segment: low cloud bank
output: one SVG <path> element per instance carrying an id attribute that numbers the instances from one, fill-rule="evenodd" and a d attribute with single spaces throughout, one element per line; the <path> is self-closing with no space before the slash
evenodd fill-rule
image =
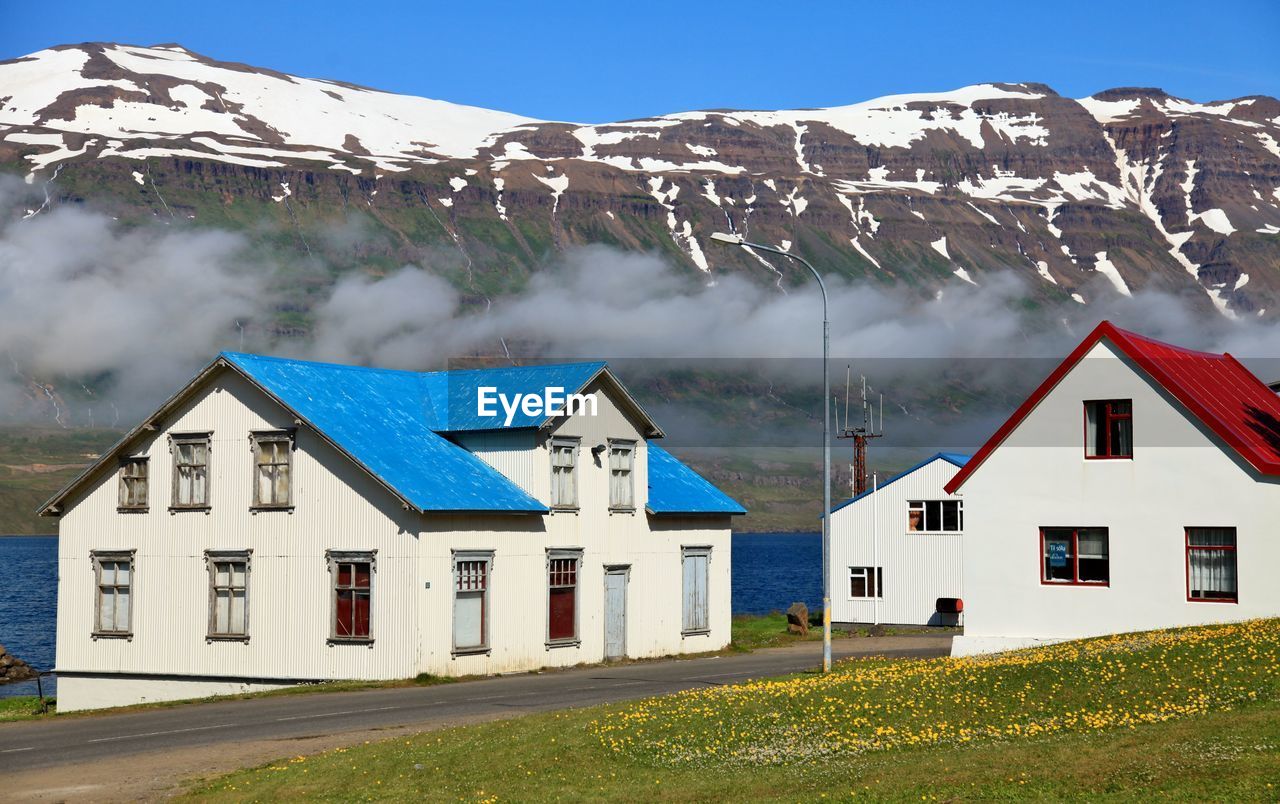
<path id="1" fill-rule="evenodd" d="M 640 372 L 687 358 L 713 359 L 766 382 L 808 382 L 818 376 L 821 300 L 815 284 L 786 293 L 738 275 L 719 276 L 710 285 L 652 255 L 592 246 L 567 251 L 557 266 L 534 276 L 523 292 L 477 309 L 427 266 L 406 266 L 383 277 L 345 275 L 313 310 L 310 337 L 281 338 L 268 335 L 274 311 L 294 300 L 271 282 L 275 269 L 240 234 L 185 226 L 127 226 L 100 213 L 66 205 L 29 215 L 39 202 L 20 181 L 0 178 L 0 371 L 0 421 L 57 420 L 67 424 L 127 425 L 170 393 L 220 349 L 245 349 L 324 360 L 414 369 L 444 368 L 452 357 L 493 356 L 625 359 Z M 977 366 L 975 384 L 1001 373 L 1002 358 L 1058 357 L 1101 318 L 1185 345 L 1251 355 L 1275 355 L 1280 335 L 1273 325 L 1210 319 L 1176 297 L 1151 291 L 1082 306 L 1070 301 L 1049 309 L 1022 304 L 1032 288 L 1013 273 L 984 277 L 981 288 L 958 283 L 930 301 L 874 286 L 831 279 L 832 359 L 856 362 L 881 385 L 928 381 L 940 361 Z"/>

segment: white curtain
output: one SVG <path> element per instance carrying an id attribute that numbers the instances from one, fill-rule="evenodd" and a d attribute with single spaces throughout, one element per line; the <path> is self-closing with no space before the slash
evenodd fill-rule
<path id="1" fill-rule="evenodd" d="M 1095 456 L 1099 454 L 1097 449 L 1098 439 L 1098 415 L 1102 405 L 1098 403 L 1086 403 L 1085 407 L 1086 417 L 1086 434 L 1085 439 L 1086 451 L 1086 455 Z"/>
<path id="2" fill-rule="evenodd" d="M 1235 549 L 1221 549 L 1235 547 L 1235 529 L 1227 528 L 1197 528 L 1189 531 L 1189 568 L 1191 596 L 1206 598 L 1235 598 L 1237 587 L 1237 566 Z M 1195 549 L 1199 547 L 1217 549 Z"/>

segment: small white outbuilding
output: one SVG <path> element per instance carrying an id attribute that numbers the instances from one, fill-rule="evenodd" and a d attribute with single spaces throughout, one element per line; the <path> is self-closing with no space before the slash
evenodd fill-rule
<path id="1" fill-rule="evenodd" d="M 1280 590 L 1274 571 L 1280 564 L 1280 398 L 1231 355 L 1199 352 L 1152 340 L 1103 322 L 1061 363 L 946 486 L 964 503 L 967 528 L 964 539 L 965 632 L 952 643 L 956 656 L 1108 634 L 1280 616 Z"/>
<path id="2" fill-rule="evenodd" d="M 964 530 L 963 501 L 945 492 L 944 487 L 967 462 L 969 455 L 940 452 L 834 508 L 831 521 L 831 602 L 833 622 L 867 624 L 955 625 L 959 619 L 954 602 L 963 598 L 962 541 Z"/>
<path id="3" fill-rule="evenodd" d="M 325 680 L 481 674 L 713 650 L 730 642 L 730 517 L 744 510 L 654 442 L 663 433 L 602 362 L 425 373 L 364 368 L 224 353 L 43 508 L 60 519 L 57 660 L 60 711 L 252 691 Z M 563 411 L 564 395 L 578 395 L 579 408 Z"/>

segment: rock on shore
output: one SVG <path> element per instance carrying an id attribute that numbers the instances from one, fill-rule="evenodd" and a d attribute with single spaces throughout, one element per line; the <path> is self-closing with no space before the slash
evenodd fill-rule
<path id="1" fill-rule="evenodd" d="M 9 653 L 4 646 L 0 644 L 0 684 L 21 681 L 36 677 L 36 671 L 25 662 Z"/>

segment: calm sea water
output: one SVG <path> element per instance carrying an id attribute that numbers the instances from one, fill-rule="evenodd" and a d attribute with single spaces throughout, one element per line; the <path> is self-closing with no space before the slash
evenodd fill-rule
<path id="1" fill-rule="evenodd" d="M 57 537 L 0 537 L 0 642 L 14 655 L 40 669 L 50 669 L 54 662 L 57 572 Z M 36 685 L 34 681 L 0 685 L 0 697 L 36 694 Z M 46 694 L 53 694 L 56 688 L 54 679 L 48 677 L 44 680 Z"/>
<path id="2" fill-rule="evenodd" d="M 50 668 L 54 665 L 57 539 L 53 537 L 0 537 L 0 643 L 16 656 L 39 668 Z M 760 533 L 756 534 L 734 534 L 732 561 L 733 582 L 732 607 L 735 613 L 762 614 L 785 609 L 794 601 L 803 601 L 813 610 L 821 607 L 820 533 L 783 534 Z M 35 682 L 0 685 L 0 697 L 36 694 Z M 55 692 L 54 679 L 45 679 L 46 695 Z"/>
<path id="3" fill-rule="evenodd" d="M 775 611 L 783 611 L 793 602 L 804 602 L 811 611 L 821 610 L 822 589 L 821 566 L 821 533 L 734 533 L 732 545 L 732 609 L 734 613 L 751 614 L 765 614 Z"/>

